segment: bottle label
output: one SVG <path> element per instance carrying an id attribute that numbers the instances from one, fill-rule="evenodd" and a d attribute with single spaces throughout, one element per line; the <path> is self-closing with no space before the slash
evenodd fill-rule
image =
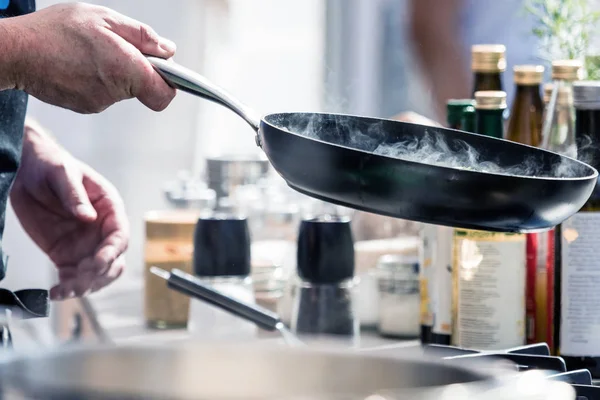
<path id="1" fill-rule="evenodd" d="M 561 299 L 560 354 L 572 356 L 600 356 L 600 259 L 598 249 L 600 242 L 600 212 L 579 212 L 562 224 L 561 249 L 562 256 L 561 281 Z"/>
<path id="2" fill-rule="evenodd" d="M 454 238 L 453 262 L 454 300 L 454 329 L 452 337 L 455 345 L 462 347 L 483 350 L 498 350 L 525 344 L 525 290 L 526 268 L 526 235 L 473 231 L 456 230 Z"/>
<path id="3" fill-rule="evenodd" d="M 431 300 L 430 296 L 432 292 L 431 288 L 432 282 L 431 275 L 433 255 L 436 239 L 436 226 L 427 224 L 424 223 L 421 234 L 421 243 L 419 251 L 419 261 L 420 266 L 419 271 L 420 289 L 419 287 L 421 301 L 420 302 L 421 325 L 426 326 L 432 326 L 433 322 L 433 319 L 431 307 Z"/>
<path id="4" fill-rule="evenodd" d="M 433 289 L 432 301 L 433 321 L 433 332 L 442 335 L 451 335 L 452 331 L 452 260 L 453 228 L 438 226 L 437 231 L 436 247 L 434 251 L 432 271 Z"/>

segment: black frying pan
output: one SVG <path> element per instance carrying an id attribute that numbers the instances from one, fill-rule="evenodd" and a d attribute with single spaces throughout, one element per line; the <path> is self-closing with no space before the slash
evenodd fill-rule
<path id="1" fill-rule="evenodd" d="M 254 112 L 198 74 L 171 61 L 147 57 L 171 86 L 223 105 L 242 117 L 256 131 L 256 142 L 264 151 L 275 169 L 293 189 L 312 197 L 347 207 L 388 216 L 447 226 L 505 232 L 520 232 L 544 230 L 559 224 L 578 211 L 591 195 L 599 173 L 587 164 L 550 152 L 500 139 L 443 128 L 435 128 L 389 120 L 336 114 L 300 113 L 269 114 L 260 119 Z M 448 145 L 447 153 L 462 152 L 467 145 L 479 155 L 479 160 L 492 161 L 499 167 L 500 173 L 487 173 L 474 170 L 446 167 L 375 154 L 380 145 L 422 140 L 427 135 L 441 136 Z M 511 169 L 526 162 L 535 163 L 537 176 L 510 175 Z M 553 168 L 559 163 L 572 172 L 568 178 L 558 178 Z"/>

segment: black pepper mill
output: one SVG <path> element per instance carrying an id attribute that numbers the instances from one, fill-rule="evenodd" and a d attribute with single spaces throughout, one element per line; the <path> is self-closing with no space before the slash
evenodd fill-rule
<path id="1" fill-rule="evenodd" d="M 354 278 L 354 245 L 349 218 L 334 216 L 325 216 L 302 221 L 298 238 L 297 261 L 297 272 L 301 281 L 296 288 L 291 328 L 294 333 L 300 336 L 309 335 L 348 339 L 355 344 L 359 337 L 359 320 L 355 309 L 354 294 L 356 284 Z"/>

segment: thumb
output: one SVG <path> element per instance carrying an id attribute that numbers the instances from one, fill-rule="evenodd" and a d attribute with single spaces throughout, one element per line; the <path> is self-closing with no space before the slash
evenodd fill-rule
<path id="1" fill-rule="evenodd" d="M 66 210 L 67 210 L 80 220 L 88 222 L 94 221 L 97 217 L 97 213 L 90 201 L 86 190 L 83 184 L 83 178 L 81 172 L 74 171 L 66 165 L 57 168 L 57 171 L 52 178 L 53 185 L 56 193 Z"/>

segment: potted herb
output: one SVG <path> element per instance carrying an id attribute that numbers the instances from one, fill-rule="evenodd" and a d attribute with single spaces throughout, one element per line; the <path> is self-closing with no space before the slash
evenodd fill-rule
<path id="1" fill-rule="evenodd" d="M 536 23 L 532 33 L 540 39 L 540 57 L 548 62 L 559 59 L 584 59 L 587 78 L 593 80 L 600 79 L 600 49 L 593 49 L 591 42 L 597 31 L 600 18 L 600 12 L 594 10 L 590 0 L 526 0 L 524 9 L 535 17 Z"/>

